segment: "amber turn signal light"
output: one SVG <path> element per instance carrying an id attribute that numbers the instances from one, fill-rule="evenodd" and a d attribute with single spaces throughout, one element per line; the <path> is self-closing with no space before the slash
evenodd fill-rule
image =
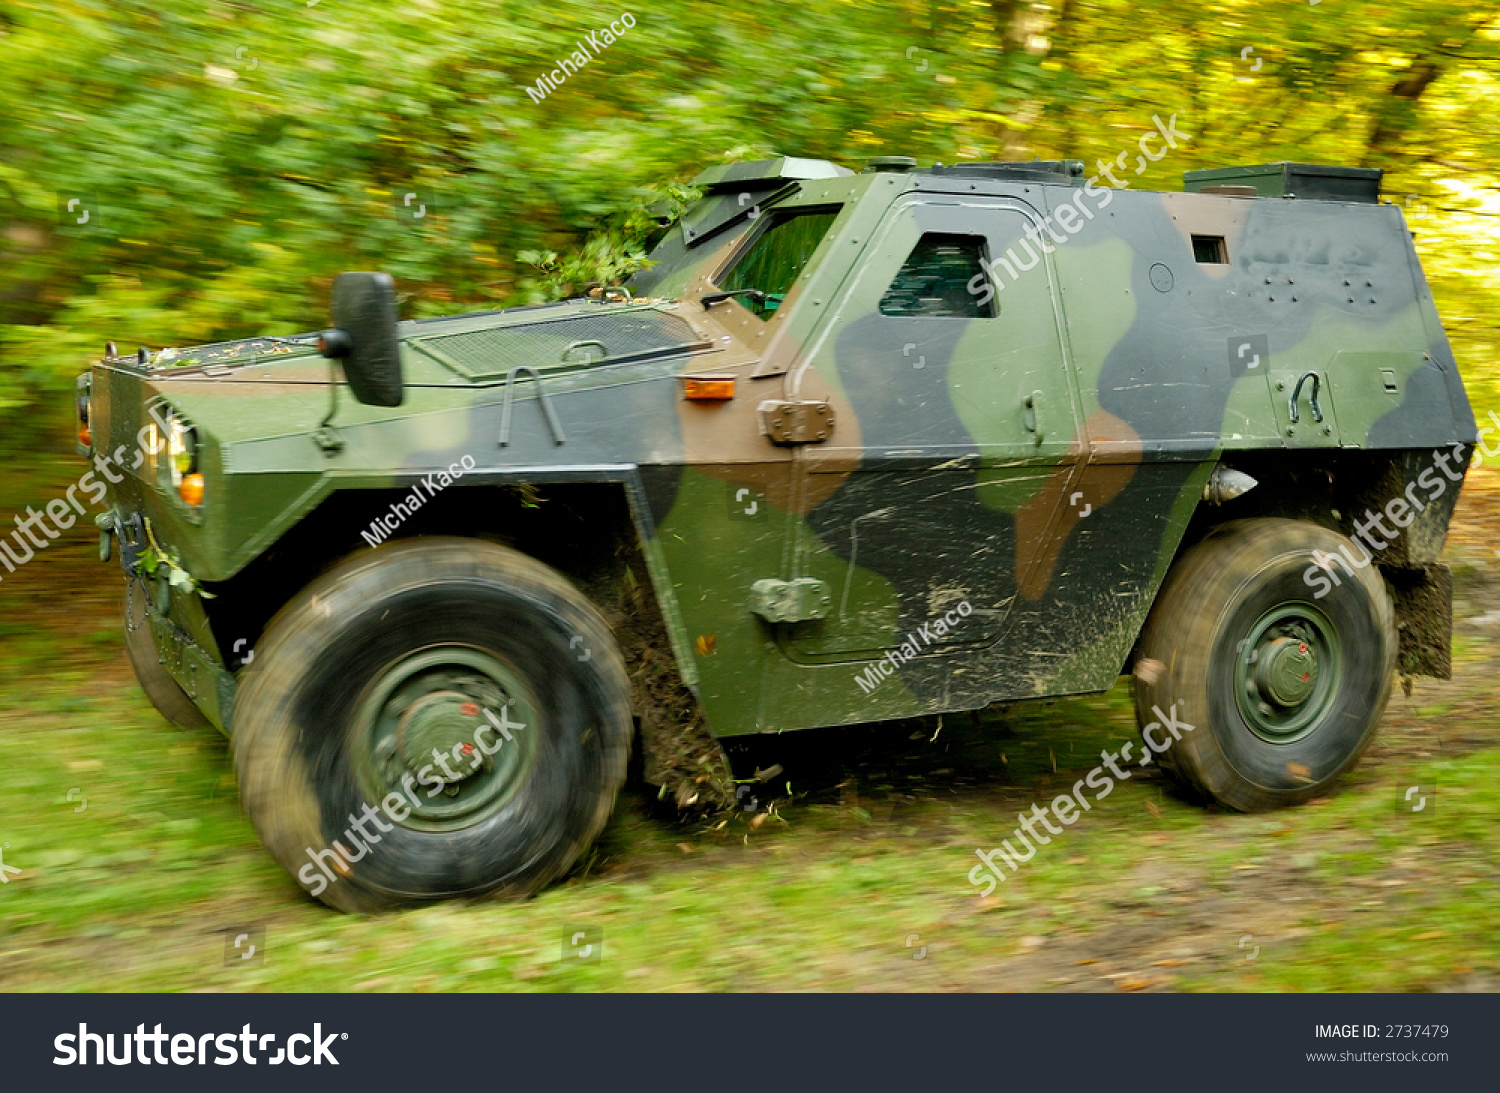
<path id="1" fill-rule="evenodd" d="M 689 400 L 720 401 L 733 399 L 735 391 L 735 378 L 731 376 L 708 376 L 704 377 L 684 377 L 684 397 Z"/>
<path id="2" fill-rule="evenodd" d="M 192 506 L 201 506 L 204 494 L 204 476 L 200 473 L 184 475 L 179 487 L 179 493 L 184 502 Z"/>

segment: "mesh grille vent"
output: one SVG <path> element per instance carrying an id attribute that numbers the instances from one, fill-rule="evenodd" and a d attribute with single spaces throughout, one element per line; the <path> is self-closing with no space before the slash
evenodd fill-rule
<path id="1" fill-rule="evenodd" d="M 681 317 L 654 311 L 643 311 L 626 314 L 602 314 L 446 335 L 422 339 L 422 346 L 436 351 L 474 379 L 505 376 L 512 368 L 523 365 L 543 369 L 683 351 L 707 345 Z"/>

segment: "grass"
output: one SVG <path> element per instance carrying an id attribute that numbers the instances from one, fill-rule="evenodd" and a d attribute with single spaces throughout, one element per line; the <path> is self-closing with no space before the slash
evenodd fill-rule
<path id="1" fill-rule="evenodd" d="M 661 816 L 646 789 L 628 789 L 586 865 L 566 882 L 524 903 L 449 903 L 373 917 L 341 916 L 306 898 L 265 853 L 241 812 L 225 742 L 211 734 L 177 731 L 151 709 L 125 666 L 118 625 L 118 571 L 94 561 L 92 532 L 79 531 L 0 583 L 0 836 L 5 864 L 23 870 L 0 889 L 0 989 L 84 991 L 229 990 L 299 991 L 888 990 L 1494 990 L 1500 973 L 1500 833 L 1500 702 L 1494 694 L 1497 628 L 1465 621 L 1499 605 L 1488 493 L 1477 488 L 1450 547 L 1460 580 L 1455 681 L 1419 681 L 1413 697 L 1394 696 L 1378 744 L 1336 793 L 1309 806 L 1269 815 L 1231 815 L 1184 801 L 1155 771 L 1138 771 L 984 900 L 966 879 L 976 848 L 997 845 L 1033 801 L 1046 802 L 1135 734 L 1128 690 L 970 719 L 831 731 L 753 742 L 746 763 L 783 762 L 792 789 L 756 827 L 746 812 L 689 824 Z M 0 512 L 46 502 L 79 471 L 70 461 L 44 459 L 0 483 Z M 225 965 L 225 930 L 264 926 L 264 960 Z M 603 959 L 580 962 L 566 943 L 575 930 L 603 931 Z M 1422 814 L 1401 810 L 1402 786 L 1437 784 L 1439 794 Z"/>

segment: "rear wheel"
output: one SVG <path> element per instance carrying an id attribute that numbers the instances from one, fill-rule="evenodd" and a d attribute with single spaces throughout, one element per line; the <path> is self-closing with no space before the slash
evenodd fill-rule
<path id="1" fill-rule="evenodd" d="M 1135 704 L 1144 737 L 1166 772 L 1191 789 L 1236 810 L 1253 811 L 1302 802 L 1322 792 L 1356 763 L 1372 740 L 1388 699 L 1396 652 L 1393 610 L 1382 578 L 1366 553 L 1338 533 L 1304 521 L 1268 519 L 1229 523 L 1213 531 L 1175 566 L 1147 622 L 1136 667 Z"/>
<path id="2" fill-rule="evenodd" d="M 125 627 L 124 642 L 127 658 L 143 691 L 156 709 L 171 722 L 185 729 L 210 728 L 211 723 L 161 663 L 149 619 L 146 614 L 148 592 L 137 578 L 128 578 L 122 611 Z"/>
<path id="3" fill-rule="evenodd" d="M 233 746 L 244 805 L 272 853 L 313 895 L 343 910 L 370 910 L 398 903 L 495 892 L 519 898 L 563 875 L 603 828 L 624 778 L 631 728 L 628 681 L 614 641 L 601 615 L 563 577 L 532 559 L 492 543 L 424 537 L 360 555 L 316 581 L 278 615 L 259 644 L 236 703 Z"/>

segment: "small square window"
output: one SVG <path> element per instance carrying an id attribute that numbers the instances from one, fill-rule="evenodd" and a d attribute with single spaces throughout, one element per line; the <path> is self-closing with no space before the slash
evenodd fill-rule
<path id="1" fill-rule="evenodd" d="M 879 304 L 880 313 L 889 316 L 962 318 L 992 318 L 996 313 L 990 292 L 981 297 L 971 286 L 976 276 L 983 277 L 981 262 L 984 240 L 979 236 L 927 233 L 922 236 L 891 283 Z"/>
<path id="2" fill-rule="evenodd" d="M 1228 258 L 1225 237 L 1219 236 L 1211 236 L 1193 235 L 1191 238 L 1195 262 L 1205 264 L 1228 264 Z"/>

